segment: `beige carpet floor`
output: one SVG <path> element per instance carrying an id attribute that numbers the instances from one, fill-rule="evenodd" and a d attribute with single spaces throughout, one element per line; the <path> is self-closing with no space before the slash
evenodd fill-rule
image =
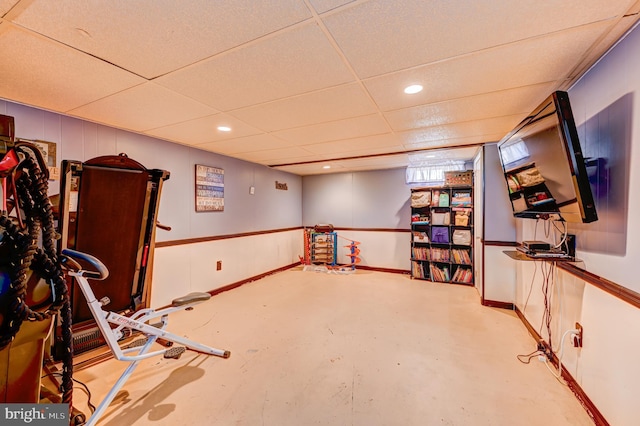
<path id="1" fill-rule="evenodd" d="M 514 312 L 481 306 L 476 288 L 414 280 L 405 275 L 366 271 L 347 275 L 320 273 L 294 268 L 217 295 L 189 312 L 172 314 L 168 330 L 233 353 L 228 360 L 187 351 L 178 361 L 159 358 L 143 361 L 124 387 L 129 396 L 116 400 L 101 419 L 99 425 L 239 425 L 258 426 L 353 425 L 364 426 L 387 425 L 590 425 L 594 424 L 568 388 L 556 380 L 543 363 L 534 358 L 529 365 L 521 363 L 515 356 L 535 351 L 535 342 Z M 111 360 L 75 373 L 74 377 L 90 387 L 93 404 L 97 405 L 127 365 Z M 74 393 L 75 405 L 88 414 L 85 395 L 79 390 Z"/>

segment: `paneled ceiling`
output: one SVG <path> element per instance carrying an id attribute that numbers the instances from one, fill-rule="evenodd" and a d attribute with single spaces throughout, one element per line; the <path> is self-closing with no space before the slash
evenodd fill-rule
<path id="1" fill-rule="evenodd" d="M 514 0 L 473 1 L 463 0 L 181 0 L 0 0 L 0 94 L 1 98 L 304 175 L 402 167 L 407 165 L 408 153 L 431 150 L 437 155 L 447 148 L 447 157 L 471 158 L 482 143 L 498 141 L 553 90 L 566 90 L 638 20 L 639 3 L 634 0 L 570 0 L 536 1 Z M 413 83 L 425 87 L 417 94 L 407 95 L 402 90 Z M 230 127 L 230 131 L 217 130 L 220 125 Z"/>

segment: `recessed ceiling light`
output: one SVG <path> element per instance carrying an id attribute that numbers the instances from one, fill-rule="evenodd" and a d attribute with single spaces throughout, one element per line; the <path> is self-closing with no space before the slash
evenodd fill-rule
<path id="1" fill-rule="evenodd" d="M 329 169 L 332 167 L 329 165 L 325 165 L 324 164 L 323 169 Z"/>
<path id="2" fill-rule="evenodd" d="M 231 128 L 227 126 L 219 126 L 216 128 L 220 131 L 226 132 L 230 132 L 231 130 Z"/>
<path id="3" fill-rule="evenodd" d="M 415 84 L 417 85 L 413 85 L 407 86 L 404 90 L 404 92 L 407 94 L 414 94 L 418 93 L 423 90 L 423 86 L 419 85 Z"/>

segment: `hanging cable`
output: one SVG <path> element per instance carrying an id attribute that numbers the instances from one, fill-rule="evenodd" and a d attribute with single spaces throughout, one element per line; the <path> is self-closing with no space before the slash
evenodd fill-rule
<path id="1" fill-rule="evenodd" d="M 560 344 L 559 357 L 557 353 L 558 365 L 558 371 L 557 375 L 549 366 L 549 363 L 547 359 L 544 360 L 545 364 L 547 368 L 556 379 L 562 384 L 567 385 L 567 384 L 562 378 L 562 362 L 564 354 L 564 341 L 566 337 L 569 333 L 577 333 L 580 331 L 576 329 L 569 329 L 564 332 L 559 343 Z"/>
<path id="2" fill-rule="evenodd" d="M 539 357 L 537 356 L 542 355 L 544 354 L 540 350 L 536 350 L 526 355 L 517 355 L 516 357 L 520 362 L 525 364 L 529 364 L 532 358 Z"/>
<path id="3" fill-rule="evenodd" d="M 534 260 L 534 270 L 531 281 L 529 289 L 522 311 L 523 315 L 525 314 L 529 301 L 535 282 L 536 275 L 538 270 L 538 266 L 540 262 L 536 260 L 535 262 Z"/>
<path id="4" fill-rule="evenodd" d="M 556 248 L 560 248 L 566 241 L 568 233 L 568 229 L 567 225 L 565 221 L 561 221 L 563 225 L 563 229 L 559 229 L 557 225 L 556 221 L 554 221 L 553 225 L 556 230 L 560 233 L 561 237 L 560 242 L 553 247 Z M 555 242 L 555 238 L 554 236 L 554 240 Z"/>
<path id="5" fill-rule="evenodd" d="M 544 309 L 539 330 L 539 334 L 543 336 L 542 329 L 546 329 L 548 338 L 549 348 L 552 352 L 553 343 L 552 342 L 552 313 L 551 311 L 553 299 L 552 289 L 555 279 L 555 262 L 542 262 L 543 280 L 541 289 L 543 296 L 543 301 Z"/>

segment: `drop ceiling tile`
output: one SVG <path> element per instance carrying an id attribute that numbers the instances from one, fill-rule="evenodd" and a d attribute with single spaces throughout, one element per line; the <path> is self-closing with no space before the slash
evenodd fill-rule
<path id="1" fill-rule="evenodd" d="M 327 89 L 268 103 L 236 110 L 228 113 L 249 124 L 267 131 L 275 131 L 356 117 L 375 113 L 376 109 L 370 99 L 358 84 L 348 84 L 341 86 Z"/>
<path id="2" fill-rule="evenodd" d="M 408 158 L 407 154 L 393 156 L 375 157 L 358 159 L 341 161 L 337 162 L 338 165 L 345 169 L 353 171 L 377 170 L 406 167 L 408 164 Z M 335 166 L 332 163 L 332 168 Z"/>
<path id="3" fill-rule="evenodd" d="M 365 78 L 412 67 L 536 36 L 607 19 L 624 14 L 633 1 L 612 2 L 607 0 L 569 0 L 563 3 L 561 11 L 557 2 L 528 2 L 505 0 L 496 0 L 489 2 L 469 2 L 461 1 L 439 2 L 423 2 L 411 0 L 372 0 L 337 12 L 322 19 L 359 76 Z"/>
<path id="4" fill-rule="evenodd" d="M 304 149 L 299 147 L 289 147 L 287 148 L 262 150 L 236 154 L 234 157 L 262 164 L 275 164 L 294 163 L 314 160 L 318 158 Z"/>
<path id="5" fill-rule="evenodd" d="M 441 150 L 458 149 L 465 146 L 478 147 L 484 144 L 497 142 L 505 135 L 502 133 L 497 133 L 493 134 L 489 134 L 476 136 L 456 138 L 449 138 L 441 140 L 429 140 L 412 144 L 407 144 L 403 146 L 410 152 L 429 150 Z"/>
<path id="6" fill-rule="evenodd" d="M 475 148 L 487 143 L 494 143 L 500 140 L 504 136 L 501 132 L 495 134 L 456 138 L 451 138 L 439 140 L 427 140 L 410 144 L 403 145 L 408 152 L 433 151 L 444 151 L 452 149 L 458 149 L 468 145 Z"/>
<path id="7" fill-rule="evenodd" d="M 363 158 L 328 160 L 320 163 L 303 165 L 297 166 L 297 171 L 306 175 L 313 174 L 333 173 L 340 172 L 346 172 L 387 169 L 394 168 L 401 168 L 407 166 L 409 157 L 405 152 L 399 154 L 395 154 L 380 156 L 375 156 Z M 329 165 L 330 169 L 323 169 L 324 165 Z"/>
<path id="8" fill-rule="evenodd" d="M 482 147 L 476 146 L 477 147 L 461 148 L 455 149 L 451 149 L 445 150 L 450 154 L 449 156 L 453 158 L 461 159 L 466 160 L 472 160 L 479 152 Z"/>
<path id="9" fill-rule="evenodd" d="M 308 144 L 373 135 L 385 133 L 390 130 L 383 117 L 377 113 L 364 116 L 340 120 L 302 127 L 283 130 L 272 133 L 282 139 L 293 143 Z"/>
<path id="10" fill-rule="evenodd" d="M 500 90 L 554 81 L 563 81 L 575 65 L 606 28 L 608 23 L 604 22 L 556 33 L 536 39 L 531 39 L 498 47 L 478 53 L 366 80 L 363 83 L 381 110 L 386 111 Z M 410 84 L 423 84 L 424 90 L 416 95 L 407 95 L 403 93 L 403 88 Z"/>
<path id="11" fill-rule="evenodd" d="M 409 154 L 402 152 L 403 153 L 348 159 L 334 159 L 328 158 L 324 161 L 319 161 L 311 163 L 293 164 L 282 166 L 278 166 L 277 169 L 300 175 L 308 175 L 373 170 L 406 167 L 409 163 Z M 472 147 L 441 150 L 432 150 L 434 158 L 460 159 L 466 161 L 471 160 L 477 153 L 479 147 L 473 145 Z M 330 169 L 323 169 L 324 165 L 329 165 Z M 401 151 L 402 147 L 397 149 Z"/>
<path id="12" fill-rule="evenodd" d="M 394 151 L 382 150 L 377 153 L 369 151 L 360 156 L 356 155 L 337 158 L 326 156 L 323 161 L 316 156 L 310 157 L 291 158 L 276 160 L 266 160 L 258 162 L 271 166 L 276 166 L 280 169 L 302 175 L 322 173 L 334 173 L 338 167 L 345 171 L 382 169 L 387 168 L 405 167 L 409 163 L 403 159 L 409 157 L 407 152 L 414 152 L 418 150 L 427 150 L 435 152 L 437 158 L 471 160 L 483 143 L 485 138 L 476 137 L 470 138 L 451 139 L 444 141 L 425 142 L 422 147 L 418 144 L 405 147 L 399 146 Z M 323 165 L 330 165 L 332 169 L 322 170 Z M 398 156 L 389 155 L 390 152 L 399 152 Z M 252 161 L 250 157 L 245 157 L 247 161 Z M 236 158 L 243 154 L 237 154 Z M 281 163 L 285 166 L 277 166 Z M 465 144 L 470 147 L 464 148 Z M 500 139 L 498 137 L 492 141 Z"/>
<path id="13" fill-rule="evenodd" d="M 72 115 L 104 124 L 135 131 L 142 131 L 185 121 L 213 114 L 218 112 L 212 108 L 153 83 L 148 82 L 142 84 L 69 111 Z"/>
<path id="14" fill-rule="evenodd" d="M 531 111 L 554 90 L 554 83 L 544 83 L 540 84 L 493 92 L 429 104 L 396 110 L 384 113 L 384 115 L 394 131 L 399 131 L 452 123 L 461 122 L 521 113 L 525 114 Z"/>
<path id="15" fill-rule="evenodd" d="M 354 77 L 320 28 L 314 22 L 288 30 L 250 44 L 157 79 L 158 83 L 223 111 L 227 111 L 251 105 L 288 97 L 353 81 Z"/>
<path id="16" fill-rule="evenodd" d="M 527 114 L 518 114 L 518 115 L 498 117 L 468 122 L 457 123 L 435 126 L 397 133 L 400 139 L 405 146 L 411 146 L 431 141 L 445 141 L 451 139 L 478 137 L 480 142 L 493 142 L 497 139 L 488 139 L 489 136 L 501 135 L 498 140 L 510 132 Z"/>
<path id="17" fill-rule="evenodd" d="M 325 169 L 321 166 L 317 164 L 295 164 L 291 165 L 281 166 L 274 167 L 275 169 L 294 174 L 302 176 L 325 174 L 339 173 L 344 171 L 344 167 L 341 165 L 337 165 L 329 169 Z M 270 165 L 267 162 L 266 165 Z"/>
<path id="18" fill-rule="evenodd" d="M 163 127 L 152 129 L 144 132 L 149 135 L 190 145 L 198 145 L 221 140 L 230 139 L 259 134 L 261 131 L 250 126 L 233 117 L 222 113 L 220 113 Z M 226 126 L 232 129 L 230 132 L 226 132 L 218 130 L 218 126 Z"/>
<path id="19" fill-rule="evenodd" d="M 391 133 L 385 134 L 358 138 L 305 145 L 304 148 L 311 152 L 318 154 L 330 155 L 334 158 L 338 156 L 349 155 L 360 155 L 368 152 L 394 150 L 390 148 L 400 146 L 401 142 L 397 136 Z"/>
<path id="20" fill-rule="evenodd" d="M 378 157 L 382 158 L 386 157 L 390 153 L 398 153 L 405 152 L 406 148 L 399 142 L 395 144 L 382 147 L 372 148 L 366 148 L 358 149 L 342 154 L 341 157 L 345 158 L 360 157 L 365 158 L 374 157 Z M 334 156 L 330 158 L 336 158 Z"/>
<path id="21" fill-rule="evenodd" d="M 386 168 L 389 151 L 439 149 L 497 141 L 504 136 L 542 97 L 555 88 L 567 88 L 613 40 L 609 30 L 630 25 L 637 15 L 614 19 L 636 1 L 574 0 L 549 3 L 496 0 L 480 6 L 469 2 L 421 2 L 414 0 L 240 0 L 233 2 L 183 1 L 178 8 L 169 0 L 138 0 L 134 6 L 82 1 L 0 0 L 0 42 L 0 54 L 9 59 L 0 68 L 0 97 L 66 114 L 72 109 L 90 119 L 136 130 L 145 134 L 265 164 L 319 161 L 358 156 L 355 160 L 337 160 L 342 171 L 381 162 L 376 168 Z M 408 98 L 400 89 L 421 79 L 427 90 Z M 180 95 L 167 84 L 173 76 L 189 93 Z M 290 166 L 316 172 L 320 162 Z M 219 133 L 214 128 L 222 123 L 233 127 L 232 133 Z M 156 77 L 152 83 L 123 69 L 134 69 L 140 76 Z M 355 73 L 368 79 L 355 83 Z M 216 103 L 231 109 L 222 114 Z M 159 100 L 162 91 L 173 99 Z M 527 19 L 513 18 L 515 10 Z M 194 83 L 196 76 L 206 83 Z"/>
<path id="22" fill-rule="evenodd" d="M 144 82 L 141 78 L 97 59 L 45 38 L 26 31 L 4 21 L 0 27 L 0 57 L 11 59 L 0 61 L 0 97 L 54 111 L 64 112 Z"/>
<path id="23" fill-rule="evenodd" d="M 32 0 L 18 11 L 10 13 L 10 19 L 23 27 L 28 28 L 148 78 L 153 78 L 305 20 L 313 16 L 302 0 L 256 0 L 208 1 L 188 0 L 177 3 L 169 0 L 139 0 L 132 2 L 93 1 L 89 6 L 85 0 Z"/>
<path id="24" fill-rule="evenodd" d="M 213 152 L 229 155 L 233 155 L 243 153 L 254 151 L 260 151 L 268 149 L 283 148 L 291 146 L 291 144 L 268 134 L 257 134 L 250 136 L 242 137 L 214 142 L 198 145 L 198 148 L 209 150 Z"/>
<path id="25" fill-rule="evenodd" d="M 473 159 L 481 148 L 482 147 L 477 145 L 464 147 L 465 143 L 458 143 L 463 147 L 450 148 L 430 149 L 408 154 L 409 162 L 412 162 L 413 158 L 418 157 L 420 162 L 441 163 L 445 160 L 456 160 L 469 161 Z M 465 144 L 469 145 L 470 141 Z"/>
<path id="26" fill-rule="evenodd" d="M 313 7 L 317 13 L 323 13 L 337 8 L 342 6 L 346 4 L 352 3 L 356 0 L 308 0 Z"/>
<path id="27" fill-rule="evenodd" d="M 20 1 L 18 0 L 1 0 L 0 3 L 0 17 L 2 17 L 12 8 Z"/>

